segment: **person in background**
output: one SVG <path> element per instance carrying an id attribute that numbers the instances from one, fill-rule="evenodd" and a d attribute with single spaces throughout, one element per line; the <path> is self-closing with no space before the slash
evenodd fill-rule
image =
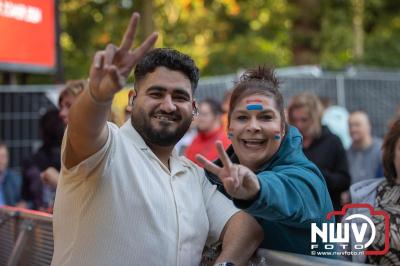
<path id="1" fill-rule="evenodd" d="M 345 107 L 337 105 L 332 105 L 330 99 L 326 97 L 321 97 L 321 102 L 323 102 L 324 109 L 322 117 L 322 125 L 327 126 L 332 133 L 339 137 L 342 142 L 344 148 L 347 149 L 350 147 L 351 141 L 348 124 L 349 113 Z"/>
<path id="2" fill-rule="evenodd" d="M 59 115 L 62 120 L 63 120 L 65 127 L 67 126 L 69 119 L 69 112 L 72 105 L 76 99 L 81 93 L 84 89 L 87 84 L 87 81 L 82 79 L 83 80 L 71 80 L 66 83 L 65 87 L 60 94 L 58 103 L 59 107 Z"/>
<path id="3" fill-rule="evenodd" d="M 59 111 L 56 109 L 50 109 L 39 119 L 39 127 L 42 143 L 42 144 L 38 151 L 25 160 L 23 164 L 23 171 L 22 202 L 20 202 L 19 206 L 37 210 L 47 211 L 51 212 L 53 205 L 55 193 L 55 187 L 47 185 L 48 184 L 42 182 L 41 173 L 46 169 L 51 168 L 58 172 L 60 168 L 60 150 L 61 142 L 64 131 L 64 126 L 63 122 L 59 116 Z"/>
<path id="4" fill-rule="evenodd" d="M 72 105 L 76 99 L 86 86 L 87 81 L 83 80 L 71 80 L 67 82 L 65 87 L 60 94 L 59 99 L 59 116 L 62 120 L 65 128 L 68 124 L 69 118 L 69 111 Z M 40 175 L 42 180 L 45 184 L 50 186 L 55 189 L 57 187 L 59 172 L 59 170 L 60 164 L 56 167 L 51 166 L 47 168 L 43 169 Z"/>
<path id="5" fill-rule="evenodd" d="M 177 150 L 179 155 L 184 155 L 187 148 L 192 142 L 195 137 L 196 137 L 198 133 L 197 126 L 198 121 L 197 106 L 195 110 L 196 114 L 194 117 L 188 130 L 183 137 L 179 140 L 175 146 L 176 150 Z"/>
<path id="6" fill-rule="evenodd" d="M 0 140 L 0 206 L 5 205 L 12 206 L 16 206 L 20 200 L 21 196 L 21 190 L 22 180 L 21 176 L 15 173 L 15 172 L 8 168 L 9 164 L 9 155 L 8 148 L 5 142 Z"/>
<path id="7" fill-rule="evenodd" d="M 347 156 L 351 177 L 351 184 L 364 180 L 372 178 L 380 177 L 383 175 L 382 170 L 382 161 L 381 154 L 382 140 L 372 136 L 371 124 L 368 115 L 362 111 L 356 111 L 351 113 L 348 121 L 352 142 L 351 146 L 347 151 Z"/>
<path id="8" fill-rule="evenodd" d="M 350 175 L 348 169 L 348 164 L 345 151 L 341 141 L 337 136 L 331 133 L 327 127 L 321 125 L 321 119 L 323 111 L 322 105 L 318 97 L 314 94 L 306 92 L 293 97 L 288 109 L 289 123 L 298 128 L 303 137 L 303 150 L 308 159 L 315 163 L 321 171 L 326 181 L 335 211 L 341 209 L 341 194 L 349 189 L 350 182 Z"/>
<path id="9" fill-rule="evenodd" d="M 273 70 L 263 67 L 245 71 L 235 86 L 232 94 L 228 116 L 229 125 L 228 129 L 231 134 L 232 144 L 225 152 L 220 142 L 216 143 L 220 160 L 213 163 L 200 154 L 196 156 L 198 162 L 206 168 L 209 180 L 217 185 L 218 189 L 231 199 L 236 206 L 254 216 L 264 229 L 265 238 L 260 247 L 271 249 L 310 255 L 311 223 L 322 223 L 328 213 L 332 211 L 332 203 L 323 177 L 316 165 L 306 158 L 302 151 L 302 139 L 298 130 L 294 127 L 287 124 L 284 114 L 284 104 L 282 95 L 279 90 L 279 82 L 275 76 Z"/>
<path id="10" fill-rule="evenodd" d="M 351 257 L 354 262 L 364 263 L 366 262 L 378 265 L 400 265 L 400 118 L 394 120 L 390 129 L 384 138 L 382 147 L 383 169 L 384 177 L 378 179 L 374 178 L 361 181 L 352 185 L 350 188 L 351 199 L 352 203 L 366 203 L 371 205 L 375 209 L 386 211 L 389 215 L 390 219 L 390 234 L 389 239 L 390 241 L 388 253 L 379 256 L 373 255 L 365 257 L 364 255 L 355 255 Z M 346 216 L 354 214 L 363 214 L 371 217 L 376 229 L 376 234 L 374 242 L 367 249 L 373 251 L 384 250 L 385 236 L 385 223 L 383 217 L 379 215 L 372 215 L 368 209 L 365 208 L 361 209 L 350 209 Z M 371 234 L 365 234 L 363 243 L 369 240 Z M 361 228 L 361 223 L 366 223 L 364 219 L 358 221 L 360 224 L 357 228 Z M 353 244 L 356 243 L 354 238 L 351 238 Z M 354 234 L 350 233 L 351 237 Z"/>
<path id="11" fill-rule="evenodd" d="M 218 155 L 217 150 L 214 144 L 218 140 L 222 142 L 224 149 L 230 145 L 230 141 L 224 129 L 222 128 L 221 121 L 222 110 L 220 104 L 216 101 L 212 99 L 206 99 L 201 101 L 199 105 L 199 115 L 197 119 L 197 127 L 198 133 L 191 143 L 187 148 L 185 152 L 186 157 L 192 161 L 196 163 L 195 156 L 196 154 L 200 154 L 209 160 L 213 160 L 217 159 Z"/>

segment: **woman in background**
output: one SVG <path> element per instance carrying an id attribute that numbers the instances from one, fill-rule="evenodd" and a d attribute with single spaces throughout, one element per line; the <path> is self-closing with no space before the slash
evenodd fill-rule
<path id="1" fill-rule="evenodd" d="M 318 97 L 314 94 L 306 92 L 294 96 L 289 106 L 288 111 L 289 123 L 297 128 L 303 136 L 303 152 L 309 160 L 316 164 L 324 176 L 330 195 L 335 210 L 341 210 L 341 194 L 348 190 L 350 185 L 350 177 L 346 153 L 340 138 L 333 134 L 326 126 L 322 126 L 321 122 L 323 111 L 322 105 Z"/>
<path id="2" fill-rule="evenodd" d="M 24 161 L 22 169 L 23 182 L 22 189 L 22 201 L 17 206 L 37 210 L 48 211 L 52 208 L 55 191 L 56 189 L 43 183 L 41 179 L 41 172 L 50 167 L 54 169 L 60 169 L 60 150 L 61 142 L 64 130 L 64 125 L 60 117 L 57 109 L 50 109 L 39 119 L 39 126 L 42 144 L 37 152 L 36 152 Z"/>
<path id="3" fill-rule="evenodd" d="M 367 256 L 367 259 L 364 255 L 352 256 L 352 261 L 364 263 L 365 262 L 382 265 L 400 265 L 400 118 L 394 120 L 389 131 L 386 135 L 383 142 L 382 149 L 383 165 L 384 177 L 377 179 L 375 178 L 359 182 L 351 186 L 350 191 L 352 203 L 366 203 L 371 205 L 376 210 L 384 210 L 389 214 L 390 220 L 390 238 L 389 251 L 385 255 L 375 256 Z M 375 225 L 376 231 L 375 241 L 368 248 L 368 250 L 384 250 L 385 238 L 385 224 L 382 216 L 372 216 L 371 219 Z M 370 216 L 369 209 L 351 209 L 347 216 L 355 213 Z M 362 220 L 361 223 L 366 221 Z"/>
<path id="4" fill-rule="evenodd" d="M 69 111 L 73 103 L 81 92 L 83 91 L 86 85 L 86 80 L 72 80 L 68 81 L 65 87 L 60 94 L 59 99 L 59 116 L 62 120 L 64 124 L 64 128 L 67 126 L 68 122 Z M 40 176 L 43 182 L 51 187 L 56 188 L 58 182 L 58 178 L 60 165 L 56 167 L 50 166 L 43 171 Z M 59 144 L 59 150 L 61 147 Z"/>

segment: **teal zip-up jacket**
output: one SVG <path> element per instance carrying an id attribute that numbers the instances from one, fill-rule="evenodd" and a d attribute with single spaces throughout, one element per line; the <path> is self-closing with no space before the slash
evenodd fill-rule
<path id="1" fill-rule="evenodd" d="M 302 137 L 296 127 L 288 126 L 287 133 L 284 138 L 277 153 L 256 172 L 260 185 L 260 191 L 257 198 L 252 202 L 233 199 L 234 204 L 256 218 L 264 230 L 264 240 L 260 247 L 270 249 L 310 255 L 311 249 L 311 223 L 320 224 L 325 221 L 326 215 L 333 210 L 332 204 L 323 175 L 315 165 L 304 156 L 302 149 Z M 207 172 L 207 176 L 212 183 L 217 185 L 218 189 L 228 197 L 220 180 L 213 173 Z M 226 151 L 233 163 L 240 163 L 231 145 Z M 216 164 L 221 165 L 219 159 Z"/>

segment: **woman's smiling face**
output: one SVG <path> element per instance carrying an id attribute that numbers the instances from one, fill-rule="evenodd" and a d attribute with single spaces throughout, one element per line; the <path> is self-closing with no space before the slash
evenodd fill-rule
<path id="1" fill-rule="evenodd" d="M 240 100 L 233 110 L 230 119 L 229 130 L 233 147 L 240 163 L 255 171 L 270 159 L 277 151 L 283 138 L 284 134 L 282 126 L 280 113 L 276 107 L 275 101 L 266 95 L 256 94 L 247 96 Z"/>

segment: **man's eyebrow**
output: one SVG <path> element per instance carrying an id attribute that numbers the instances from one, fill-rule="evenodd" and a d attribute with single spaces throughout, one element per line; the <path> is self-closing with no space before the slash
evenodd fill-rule
<path id="1" fill-rule="evenodd" d="M 150 87 L 147 90 L 148 93 L 155 92 L 166 92 L 167 90 L 166 88 L 158 85 L 154 85 Z M 186 97 L 190 98 L 191 96 L 185 89 L 177 87 L 179 88 L 173 88 L 172 94 L 176 94 L 185 96 Z"/>
<path id="2" fill-rule="evenodd" d="M 150 87 L 146 90 L 148 91 L 146 92 L 153 91 L 165 92 L 167 89 L 161 86 L 155 85 Z"/>
<path id="3" fill-rule="evenodd" d="M 179 88 L 178 88 L 174 90 L 173 93 L 174 94 L 182 95 L 187 97 L 190 98 L 191 96 L 186 90 Z"/>

